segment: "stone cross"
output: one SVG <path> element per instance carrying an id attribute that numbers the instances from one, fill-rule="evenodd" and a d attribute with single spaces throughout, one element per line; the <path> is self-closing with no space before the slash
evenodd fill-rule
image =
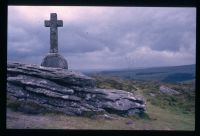
<path id="1" fill-rule="evenodd" d="M 50 27 L 50 53 L 58 53 L 58 32 L 57 27 L 62 27 L 63 25 L 63 21 L 61 20 L 57 20 L 57 14 L 55 13 L 51 13 L 50 16 L 50 20 L 45 20 L 45 27 Z"/>

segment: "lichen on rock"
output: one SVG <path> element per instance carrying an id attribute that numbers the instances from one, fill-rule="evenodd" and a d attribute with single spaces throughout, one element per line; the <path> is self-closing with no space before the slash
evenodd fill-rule
<path id="1" fill-rule="evenodd" d="M 18 63 L 8 62 L 7 67 L 7 93 L 10 98 L 15 98 L 15 101 L 18 101 L 37 104 L 45 109 L 52 111 L 61 112 L 70 115 L 77 115 L 84 116 L 102 114 L 109 113 L 121 115 L 126 115 L 131 116 L 135 114 L 145 112 L 145 101 L 139 98 L 133 94 L 129 92 L 123 90 L 109 89 L 102 89 L 96 88 L 95 83 L 95 79 L 87 76 L 80 73 L 60 68 L 50 68 L 42 67 L 35 65 L 30 65 Z"/>

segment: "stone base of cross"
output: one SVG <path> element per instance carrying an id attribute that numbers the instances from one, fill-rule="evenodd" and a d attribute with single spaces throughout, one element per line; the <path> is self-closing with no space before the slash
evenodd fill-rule
<path id="1" fill-rule="evenodd" d="M 57 27 L 62 27 L 63 25 L 63 21 L 61 20 L 57 20 L 57 14 L 55 13 L 51 13 L 50 16 L 50 20 L 45 20 L 45 25 L 46 27 L 50 27 L 50 51 L 44 58 L 41 64 L 41 66 L 48 67 L 59 68 L 68 69 L 68 65 L 67 62 L 64 57 L 63 57 L 59 54 L 58 53 L 58 32 Z"/>
<path id="2" fill-rule="evenodd" d="M 41 64 L 41 66 L 47 67 L 58 68 L 68 69 L 68 65 L 67 62 L 64 57 L 63 58 L 60 54 L 56 53 L 48 53 L 44 58 Z"/>

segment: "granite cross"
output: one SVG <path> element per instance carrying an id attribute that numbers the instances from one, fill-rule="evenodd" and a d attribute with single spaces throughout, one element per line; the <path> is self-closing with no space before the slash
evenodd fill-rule
<path id="1" fill-rule="evenodd" d="M 57 14 L 55 13 L 51 13 L 50 16 L 50 20 L 45 20 L 45 27 L 50 27 L 50 53 L 58 53 L 58 32 L 57 27 L 62 27 L 63 25 L 63 21 L 61 20 L 57 20 Z"/>

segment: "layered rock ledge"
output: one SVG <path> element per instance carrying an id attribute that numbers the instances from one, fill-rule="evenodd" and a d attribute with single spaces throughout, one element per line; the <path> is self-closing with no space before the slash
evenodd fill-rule
<path id="1" fill-rule="evenodd" d="M 111 113 L 121 115 L 126 115 L 130 116 L 136 114 L 145 112 L 145 101 L 131 93 L 122 90 L 108 89 L 100 89 L 95 87 L 95 79 L 89 77 L 77 72 L 71 71 L 66 69 L 56 68 L 50 68 L 33 65 L 22 64 L 20 63 L 8 62 L 7 67 L 7 96 L 12 98 L 18 102 L 29 103 L 33 103 L 38 105 L 48 110 L 57 111 L 62 112 L 68 115 L 93 115 L 107 113 Z"/>

